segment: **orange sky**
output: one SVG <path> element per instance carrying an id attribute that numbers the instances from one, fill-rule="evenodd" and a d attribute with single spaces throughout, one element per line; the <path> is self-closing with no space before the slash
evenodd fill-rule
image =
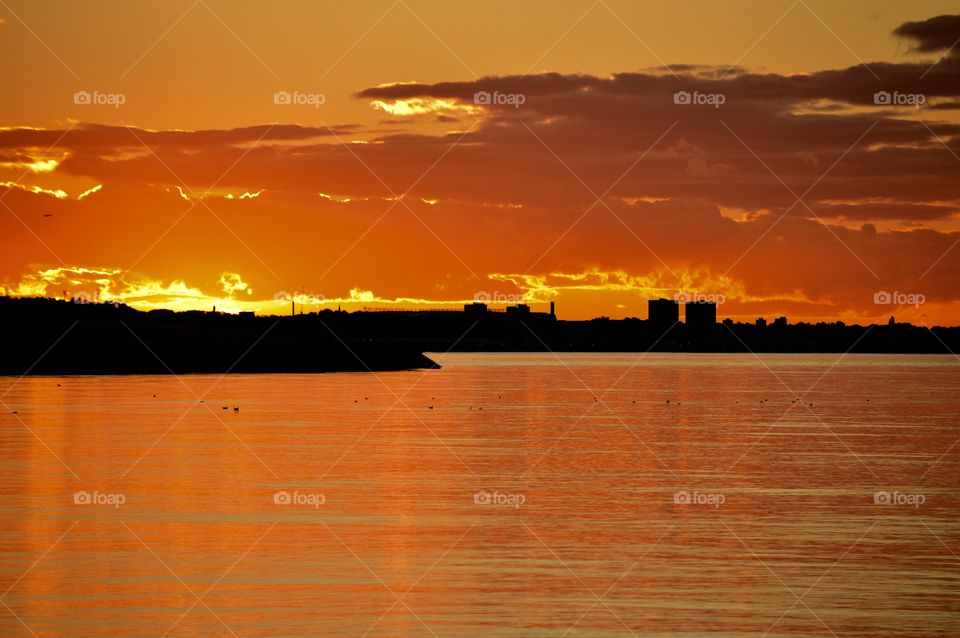
<path id="1" fill-rule="evenodd" d="M 467 4 L 427 0 L 346 3 L 205 1 L 135 2 L 7 1 L 0 5 L 3 99 L 0 103 L 0 293 L 117 299 L 139 306 L 285 312 L 296 293 L 307 307 L 438 307 L 483 297 L 500 304 L 523 298 L 541 310 L 553 299 L 562 318 L 646 316 L 646 298 L 686 293 L 721 297 L 720 315 L 742 320 L 786 314 L 793 320 L 885 321 L 889 315 L 924 324 L 960 324 L 960 96 L 960 13 L 953 2 L 638 2 L 613 0 Z"/>

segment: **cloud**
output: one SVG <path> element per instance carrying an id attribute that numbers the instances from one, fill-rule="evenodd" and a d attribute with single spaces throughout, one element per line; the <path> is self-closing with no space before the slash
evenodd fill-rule
<path id="1" fill-rule="evenodd" d="M 163 281 L 125 272 L 118 268 L 92 268 L 77 266 L 65 266 L 44 269 L 24 274 L 17 282 L 0 283 L 0 295 L 19 297 L 42 297 L 65 298 L 81 303 L 120 303 L 142 310 L 171 309 L 179 311 L 216 309 L 223 312 L 253 311 L 262 314 L 289 314 L 291 301 L 308 312 L 331 308 L 342 307 L 347 310 L 358 310 L 370 307 L 442 307 L 458 309 L 474 299 L 431 299 L 412 297 L 384 297 L 368 289 L 352 288 L 341 296 L 328 297 L 307 291 L 278 291 L 270 297 L 257 297 L 239 273 L 223 273 L 218 281 L 223 292 L 206 291 L 203 286 L 189 284 L 184 280 Z M 247 298 L 237 298 L 237 293 L 245 293 Z"/>
<path id="2" fill-rule="evenodd" d="M 478 111 L 480 107 L 449 99 L 436 99 L 412 98 L 411 99 L 389 100 L 373 100 L 370 106 L 394 116 L 415 116 L 427 114 L 437 114 L 448 117 L 459 112 L 470 114 Z"/>
<path id="3" fill-rule="evenodd" d="M 268 304 L 262 300 L 255 302 L 235 300 L 234 295 L 238 292 L 252 293 L 238 274 L 226 273 L 220 278 L 224 294 L 205 292 L 200 286 L 192 285 L 181 279 L 163 281 L 109 267 L 95 268 L 76 266 L 61 266 L 25 273 L 18 281 L 0 284 L 0 294 L 12 296 L 42 296 L 71 299 L 82 302 L 98 303 L 105 302 L 118 302 L 143 310 L 166 308 L 177 310 L 209 310 L 214 306 L 223 311 L 236 312 L 241 310 L 265 308 Z"/>
<path id="4" fill-rule="evenodd" d="M 941 15 L 924 20 L 905 23 L 896 28 L 893 33 L 898 36 L 914 43 L 914 49 L 919 52 L 949 51 L 949 55 L 953 57 L 960 57 L 960 53 L 955 46 L 960 38 L 960 15 Z"/>
<path id="5" fill-rule="evenodd" d="M 240 275 L 236 273 L 228 273 L 224 272 L 221 276 L 219 280 L 224 292 L 230 297 L 242 292 L 252 296 L 253 292 L 249 285 L 243 281 Z"/>
<path id="6" fill-rule="evenodd" d="M 0 188 L 13 189 L 17 189 L 26 192 L 51 196 L 60 199 L 64 199 L 68 197 L 68 195 L 63 189 L 47 189 L 38 185 L 28 186 L 15 182 L 0 182 Z"/>
<path id="7" fill-rule="evenodd" d="M 86 190 L 78 195 L 78 199 L 82 199 L 86 197 L 90 196 L 102 190 L 103 186 L 102 184 L 98 184 Z"/>
<path id="8" fill-rule="evenodd" d="M 744 69 L 721 77 L 721 68 L 675 67 L 674 74 L 657 71 L 622 73 L 607 77 L 551 74 L 484 78 L 468 82 L 384 85 L 359 92 L 362 99 L 424 115 L 438 108 L 461 109 L 460 130 L 437 136 L 407 131 L 388 134 L 367 132 L 365 144 L 341 142 L 364 135 L 350 127 L 261 126 L 222 131 L 153 131 L 117 126 L 81 125 L 72 130 L 0 129 L 0 152 L 37 158 L 41 148 L 57 143 L 50 154 L 61 159 L 52 174 L 100 183 L 182 185 L 201 194 L 213 184 L 237 192 L 336 193 L 349 198 L 391 197 L 415 185 L 411 195 L 492 205 L 557 205 L 574 202 L 589 206 L 596 194 L 615 184 L 611 197 L 701 197 L 725 207 L 755 210 L 789 207 L 795 199 L 784 184 L 797 192 L 816 182 L 814 197 L 837 199 L 872 196 L 904 201 L 956 199 L 960 194 L 951 172 L 951 153 L 960 151 L 960 125 L 948 118 L 960 95 L 960 59 L 941 62 L 921 81 L 928 64 L 871 64 L 884 79 L 880 85 L 865 66 L 795 75 L 750 73 Z M 874 104 L 878 89 L 925 96 L 925 107 Z M 722 108 L 675 104 L 674 95 L 680 92 L 725 96 Z M 523 106 L 473 104 L 477 91 L 526 96 Z M 636 170 L 625 171 L 643 153 Z M 921 211 L 911 210 L 906 216 L 916 220 Z"/>
<path id="9" fill-rule="evenodd" d="M 17 170 L 23 170 L 35 173 L 45 173 L 53 171 L 58 165 L 59 161 L 55 159 L 42 159 L 26 158 L 20 155 L 16 160 L 10 161 L 0 162 L 0 167 Z"/>
<path id="10" fill-rule="evenodd" d="M 267 124 L 223 130 L 154 130 L 128 126 L 106 125 L 90 123 L 80 123 L 67 129 L 55 130 L 21 127 L 10 127 L 0 128 L 0 148 L 12 148 L 45 146 L 80 152 L 105 152 L 130 149 L 143 152 L 146 146 L 152 148 L 174 148 L 180 150 L 206 150 L 212 147 L 229 146 L 240 146 L 253 143 L 296 142 L 349 134 L 357 130 L 357 126 L 347 125 L 328 127 L 314 127 L 286 124 Z"/>
<path id="11" fill-rule="evenodd" d="M 953 219 L 960 214 L 960 202 L 946 203 L 919 203 L 884 200 L 868 200 L 841 202 L 822 202 L 816 206 L 816 214 L 822 217 L 831 218 L 839 218 L 851 220 L 894 220 L 917 221 L 946 220 Z"/>

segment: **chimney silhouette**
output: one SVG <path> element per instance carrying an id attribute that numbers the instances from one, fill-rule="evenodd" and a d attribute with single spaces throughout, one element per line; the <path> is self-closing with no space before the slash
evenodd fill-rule
<path id="1" fill-rule="evenodd" d="M 556 302 L 552 301 L 550 303 L 550 314 L 551 316 L 555 316 L 555 303 Z"/>

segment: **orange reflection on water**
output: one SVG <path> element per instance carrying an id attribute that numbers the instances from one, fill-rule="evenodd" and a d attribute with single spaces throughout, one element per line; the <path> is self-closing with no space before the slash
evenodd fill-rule
<path id="1" fill-rule="evenodd" d="M 207 635 L 242 636 L 598 636 L 647 635 L 930 636 L 950 635 L 960 626 L 957 459 L 958 364 L 945 357 L 689 355 L 457 355 L 442 356 L 442 370 L 378 374 L 0 379 L 5 411 L 0 417 L 3 511 L 0 526 L 0 629 L 4 635 L 79 636 Z M 891 494 L 891 504 L 874 503 L 877 491 Z"/>

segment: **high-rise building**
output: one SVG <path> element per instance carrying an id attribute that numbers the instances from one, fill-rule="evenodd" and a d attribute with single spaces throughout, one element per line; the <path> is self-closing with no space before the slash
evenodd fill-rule
<path id="1" fill-rule="evenodd" d="M 696 329 L 705 328 L 711 328 L 716 325 L 717 313 L 717 306 L 715 302 L 699 301 L 693 301 L 685 303 L 685 322 L 688 328 Z"/>
<path id="2" fill-rule="evenodd" d="M 648 300 L 648 319 L 650 323 L 660 326 L 671 326 L 679 321 L 679 305 L 677 301 L 671 299 L 662 298 L 654 300 Z"/>

